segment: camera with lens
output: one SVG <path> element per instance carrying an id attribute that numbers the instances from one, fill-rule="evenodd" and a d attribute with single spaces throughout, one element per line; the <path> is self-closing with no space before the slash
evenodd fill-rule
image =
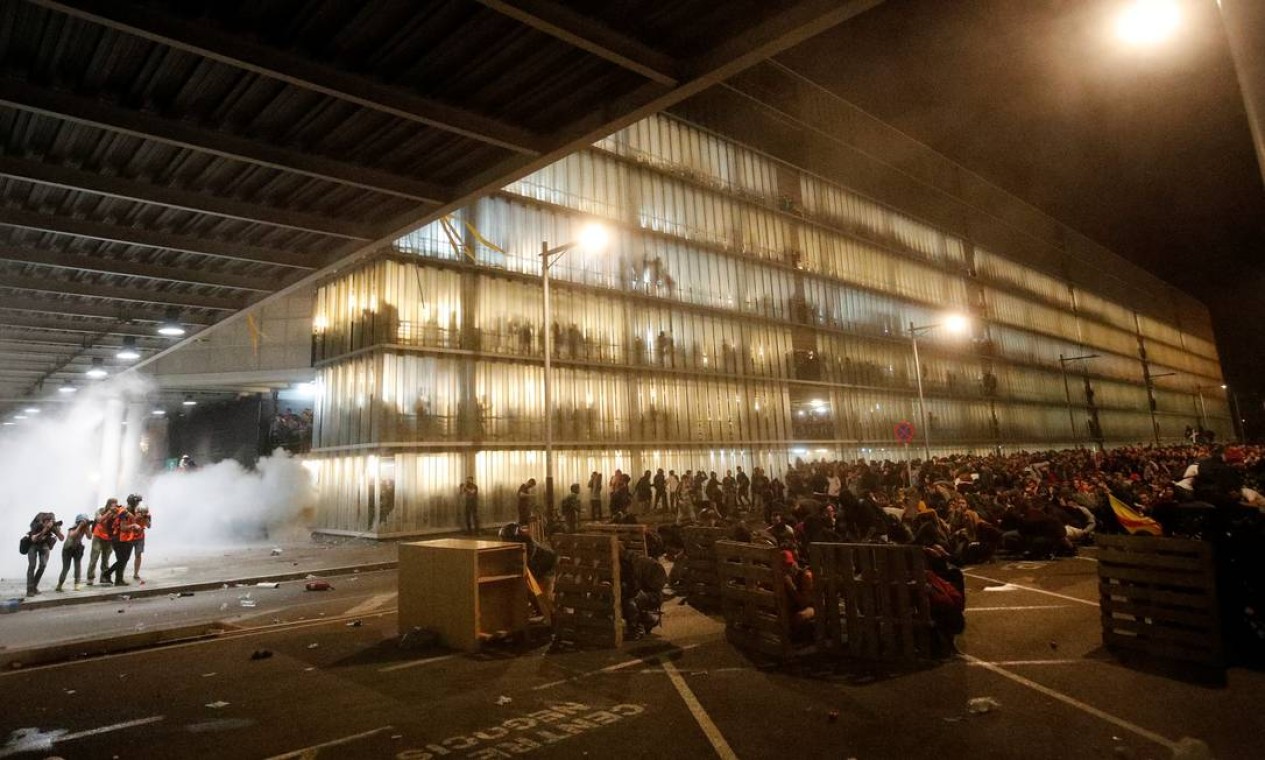
<path id="1" fill-rule="evenodd" d="M 54 527 L 60 527 L 63 523 L 63 521 L 59 520 L 57 520 L 52 523 Z"/>

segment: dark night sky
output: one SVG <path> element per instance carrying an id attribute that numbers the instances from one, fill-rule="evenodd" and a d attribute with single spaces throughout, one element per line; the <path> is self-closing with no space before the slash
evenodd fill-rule
<path id="1" fill-rule="evenodd" d="M 1130 49 L 1116 39 L 1111 23 L 1124 0 L 888 0 L 883 5 L 781 56 L 779 60 L 1203 301 L 1211 309 L 1227 379 L 1242 394 L 1265 391 L 1265 337 L 1258 328 L 1265 320 L 1265 195 L 1233 66 L 1214 0 L 1182 0 L 1185 24 L 1174 38 L 1152 50 Z"/>

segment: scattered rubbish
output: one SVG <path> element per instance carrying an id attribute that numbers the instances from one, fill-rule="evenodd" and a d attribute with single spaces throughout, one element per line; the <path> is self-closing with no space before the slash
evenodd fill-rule
<path id="1" fill-rule="evenodd" d="M 71 689 L 68 689 L 64 690 L 67 695 L 72 695 L 78 692 L 75 691 L 77 690 Z"/>
<path id="2" fill-rule="evenodd" d="M 1001 704 L 993 697 L 978 697 L 969 700 L 967 705 L 969 714 L 982 714 L 990 712 L 1000 708 Z"/>
<path id="3" fill-rule="evenodd" d="M 306 584 L 305 589 L 307 591 L 328 591 L 334 589 L 327 581 L 314 581 Z"/>
<path id="4" fill-rule="evenodd" d="M 216 701 L 211 703 L 207 703 L 205 706 L 212 709 L 221 709 L 224 707 L 229 706 L 230 703 L 223 701 Z"/>
<path id="5" fill-rule="evenodd" d="M 356 619 L 347 623 L 345 627 L 361 627 L 363 624 L 360 619 Z"/>
<path id="6" fill-rule="evenodd" d="M 497 698 L 496 703 L 498 705 L 504 705 L 508 704 L 512 702 L 512 698 L 502 695 Z"/>
<path id="7" fill-rule="evenodd" d="M 1059 645 L 1056 641 L 1049 641 L 1049 646 L 1051 650 L 1057 650 Z"/>
<path id="8" fill-rule="evenodd" d="M 178 594 L 179 597 L 191 597 L 195 596 L 195 592 L 189 591 L 183 591 Z"/>
<path id="9" fill-rule="evenodd" d="M 246 608 L 254 608 L 257 606 L 257 602 L 254 600 L 246 598 L 248 599 L 241 599 L 239 603 L 241 607 Z"/>
<path id="10" fill-rule="evenodd" d="M 312 643 L 307 646 L 308 650 L 319 648 L 319 643 Z"/>
<path id="11" fill-rule="evenodd" d="M 125 612 L 125 610 L 123 609 L 118 609 L 116 613 L 121 614 Z"/>
<path id="12" fill-rule="evenodd" d="M 949 716 L 941 718 L 945 722 L 954 723 L 959 722 L 964 719 L 960 716 Z"/>
<path id="13" fill-rule="evenodd" d="M 224 583 L 226 584 L 222 584 L 221 588 L 223 589 L 227 589 L 229 588 L 228 584 Z"/>
<path id="14" fill-rule="evenodd" d="M 1019 587 L 1009 583 L 996 586 L 987 586 L 982 589 L 986 592 L 1009 591 L 1021 590 Z"/>
<path id="15" fill-rule="evenodd" d="M 314 574 L 309 574 L 305 576 L 306 581 L 307 580 L 311 580 L 320 577 Z"/>
<path id="16" fill-rule="evenodd" d="M 836 709 L 832 709 L 827 714 L 827 718 L 828 722 L 833 723 L 837 721 L 840 716 L 840 711 Z"/>
<path id="17" fill-rule="evenodd" d="M 14 613 L 19 611 L 22 601 L 20 598 L 11 598 L 0 603 L 0 613 Z"/>
<path id="18" fill-rule="evenodd" d="M 310 672 L 316 669 L 314 668 L 316 667 L 307 667 L 309 668 L 305 668 L 305 672 Z"/>
<path id="19" fill-rule="evenodd" d="M 144 623 L 140 623 L 135 626 L 135 630 L 139 631 L 143 631 L 146 627 Z"/>
<path id="20" fill-rule="evenodd" d="M 252 652 L 250 659 L 253 661 L 268 659 L 273 656 L 273 651 L 266 649 L 259 649 Z"/>
<path id="21" fill-rule="evenodd" d="M 412 630 L 402 635 L 399 642 L 399 647 L 405 649 L 431 647 L 438 643 L 438 635 L 435 631 L 423 629 L 415 626 Z"/>
<path id="22" fill-rule="evenodd" d="M 1201 740 L 1189 737 L 1184 737 L 1177 742 L 1173 750 L 1173 760 L 1215 760 L 1209 746 Z"/>
<path id="23" fill-rule="evenodd" d="M 202 674 L 202 677 L 206 678 L 207 677 L 212 677 L 218 674 L 215 672 L 208 672 L 210 673 L 206 673 Z"/>
<path id="24" fill-rule="evenodd" d="M 279 582 L 260 582 L 256 583 L 256 587 L 274 589 L 279 588 L 280 584 Z"/>
<path id="25" fill-rule="evenodd" d="M 119 599 L 125 601 L 130 601 L 132 597 L 127 594 L 123 594 L 125 595 L 120 595 Z"/>
<path id="26" fill-rule="evenodd" d="M 227 602 L 221 604 L 219 610 L 223 611 L 227 610 L 228 606 Z"/>
<path id="27" fill-rule="evenodd" d="M 403 738 L 403 734 L 396 734 L 391 736 L 391 739 L 395 740 L 399 740 Z"/>
<path id="28" fill-rule="evenodd" d="M 282 554 L 283 550 L 279 547 L 275 547 L 270 551 L 270 556 L 278 556 Z"/>

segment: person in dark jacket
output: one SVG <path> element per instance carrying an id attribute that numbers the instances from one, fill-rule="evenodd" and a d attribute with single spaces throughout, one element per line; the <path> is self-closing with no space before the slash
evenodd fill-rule
<path id="1" fill-rule="evenodd" d="M 27 536 L 29 540 L 27 582 L 27 597 L 39 595 L 38 586 L 45 570 L 51 551 L 57 540 L 65 538 L 60 527 L 62 522 L 56 521 L 55 516 L 52 512 L 39 512 L 32 521 Z"/>

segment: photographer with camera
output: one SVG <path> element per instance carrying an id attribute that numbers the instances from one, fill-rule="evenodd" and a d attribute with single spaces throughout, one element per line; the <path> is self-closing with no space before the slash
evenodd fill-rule
<path id="1" fill-rule="evenodd" d="M 127 508 L 116 508 L 114 519 L 110 523 L 112 548 L 115 560 L 113 565 L 105 571 L 102 583 L 107 584 L 111 583 L 115 586 L 127 586 L 131 584 L 124 581 L 123 576 L 136 544 L 143 537 L 143 528 L 136 523 L 136 512 L 142 500 L 139 494 L 132 494 L 127 497 Z"/>
<path id="2" fill-rule="evenodd" d="M 51 551 L 57 540 L 64 538 L 60 527 L 62 522 L 56 520 L 53 512 L 42 512 L 37 514 L 31 523 L 30 529 L 23 544 L 26 548 L 28 559 L 27 586 L 27 597 L 39 595 L 38 585 L 46 568 Z"/>
<path id="3" fill-rule="evenodd" d="M 80 513 L 76 518 L 74 526 L 68 530 L 61 550 L 62 567 L 55 591 L 62 592 L 64 584 L 72 564 L 74 568 L 73 591 L 80 591 L 80 585 L 82 558 L 85 550 L 85 538 L 90 535 L 91 527 L 91 522 L 87 514 Z"/>

